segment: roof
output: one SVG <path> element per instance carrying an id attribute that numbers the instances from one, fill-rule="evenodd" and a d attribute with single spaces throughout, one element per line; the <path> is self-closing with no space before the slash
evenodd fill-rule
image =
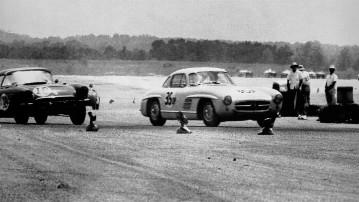
<path id="1" fill-rule="evenodd" d="M 22 67 L 20 68 L 15 68 L 7 69 L 0 71 L 0 75 L 6 75 L 10 74 L 14 72 L 21 71 L 25 71 L 40 70 L 49 72 L 51 71 L 47 69 L 42 67 Z"/>
<path id="2" fill-rule="evenodd" d="M 171 75 L 181 73 L 185 73 L 185 74 L 201 72 L 210 71 L 227 72 L 225 69 L 212 67 L 192 67 L 190 68 L 186 68 L 178 70 L 172 73 Z"/>

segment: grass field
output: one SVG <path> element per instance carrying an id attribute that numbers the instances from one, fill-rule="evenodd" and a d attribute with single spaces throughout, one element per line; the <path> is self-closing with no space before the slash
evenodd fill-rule
<path id="1" fill-rule="evenodd" d="M 91 75 L 95 76 L 104 75 L 133 76 L 164 75 L 168 75 L 174 71 L 182 68 L 207 66 L 223 68 L 227 70 L 232 75 L 238 74 L 238 71 L 244 69 L 252 71 L 254 73 L 254 77 L 264 77 L 263 72 L 268 69 L 271 69 L 275 71 L 279 74 L 283 71 L 289 68 L 289 64 L 285 65 L 269 64 L 254 64 L 232 63 L 199 62 L 157 61 L 152 60 L 146 61 L 135 61 L 113 60 L 85 60 L 87 59 L 79 60 L 22 60 L 0 59 L 0 69 L 4 69 L 27 66 L 37 66 L 49 68 L 54 74 L 69 75 Z M 358 72 L 352 70 L 348 70 L 344 72 L 336 72 L 341 79 L 357 79 Z M 327 69 L 322 70 L 327 74 Z"/>

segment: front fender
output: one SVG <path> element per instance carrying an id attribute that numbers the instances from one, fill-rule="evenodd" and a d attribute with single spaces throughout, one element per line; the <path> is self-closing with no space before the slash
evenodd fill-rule
<path id="1" fill-rule="evenodd" d="M 205 98 L 217 100 L 219 98 L 217 97 L 212 95 L 204 94 L 196 94 L 188 96 L 187 95 L 186 99 L 189 98 Z"/>
<path id="2" fill-rule="evenodd" d="M 154 95 L 148 95 L 143 98 L 143 100 L 153 98 L 161 98 L 161 95 L 156 95 L 158 94 Z"/>
<path id="3" fill-rule="evenodd" d="M 71 86 L 75 89 L 76 93 L 76 98 L 81 99 L 86 99 L 88 98 L 88 94 L 89 90 L 88 87 L 80 84 L 70 84 L 70 86 Z"/>
<path id="4" fill-rule="evenodd" d="M 28 103 L 32 103 L 34 99 L 32 91 L 25 88 L 19 88 L 15 89 L 11 92 L 7 93 L 8 97 L 9 95 L 10 103 L 17 104 Z"/>

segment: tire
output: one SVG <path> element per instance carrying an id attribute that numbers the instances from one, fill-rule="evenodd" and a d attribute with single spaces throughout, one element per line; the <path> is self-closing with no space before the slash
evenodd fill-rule
<path id="1" fill-rule="evenodd" d="M 76 125 L 80 125 L 84 123 L 86 116 L 86 106 L 84 105 L 76 105 L 73 110 L 74 111 L 70 113 L 70 118 L 73 124 Z"/>
<path id="2" fill-rule="evenodd" d="M 34 118 L 37 124 L 41 125 L 45 124 L 46 120 L 47 122 L 48 115 L 44 113 L 41 113 L 36 115 L 35 114 Z"/>
<path id="3" fill-rule="evenodd" d="M 150 102 L 149 114 L 150 122 L 151 122 L 153 126 L 162 126 L 166 123 L 166 119 L 163 119 L 161 115 L 160 109 L 160 105 L 158 101 L 156 100 L 154 100 Z"/>
<path id="4" fill-rule="evenodd" d="M 217 127 L 220 123 L 220 121 L 217 115 L 213 106 L 212 102 L 208 101 L 203 105 L 202 112 L 203 113 L 202 115 L 204 124 L 208 127 Z"/>
<path id="5" fill-rule="evenodd" d="M 27 124 L 29 119 L 29 115 L 27 111 L 21 107 L 19 106 L 17 110 L 16 110 L 14 115 L 14 119 L 17 124 Z"/>

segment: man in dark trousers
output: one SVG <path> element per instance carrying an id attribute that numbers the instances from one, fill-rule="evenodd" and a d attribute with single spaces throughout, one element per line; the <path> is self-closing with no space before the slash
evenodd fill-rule
<path id="1" fill-rule="evenodd" d="M 289 67 L 293 70 L 288 74 L 287 79 L 287 86 L 289 97 L 289 109 L 294 111 L 293 112 L 299 117 L 299 114 L 297 110 L 297 97 L 303 81 L 302 73 L 299 71 L 297 71 L 298 65 L 296 62 L 293 62 L 291 66 Z"/>
<path id="2" fill-rule="evenodd" d="M 330 74 L 326 76 L 325 93 L 328 106 L 330 104 L 336 104 L 336 99 L 337 89 L 336 85 L 338 78 L 338 76 L 334 73 L 335 71 L 335 66 L 333 65 L 332 64 L 329 68 L 329 70 Z"/>
<path id="3" fill-rule="evenodd" d="M 299 105 L 298 108 L 299 114 L 298 119 L 301 120 L 307 120 L 307 116 L 308 108 L 310 104 L 310 76 L 309 74 L 305 69 L 303 65 L 299 65 L 298 67 L 298 71 L 299 71 L 302 73 L 303 81 L 300 92 L 301 92 L 300 101 L 298 104 Z"/>

